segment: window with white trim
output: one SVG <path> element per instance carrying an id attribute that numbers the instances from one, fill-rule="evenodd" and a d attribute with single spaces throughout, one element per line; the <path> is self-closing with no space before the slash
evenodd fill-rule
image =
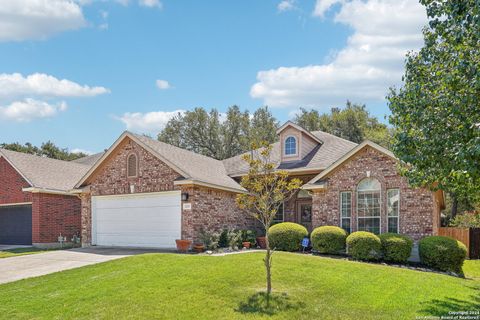
<path id="1" fill-rule="evenodd" d="M 127 159 L 127 177 L 137 177 L 138 172 L 138 160 L 136 154 L 133 154 L 133 153 L 129 155 Z"/>
<path id="2" fill-rule="evenodd" d="M 340 192 L 340 206 L 341 224 L 341 228 L 343 228 L 346 232 L 350 233 L 351 231 L 351 221 L 352 203 L 351 198 L 352 194 L 349 190 L 344 192 Z"/>
<path id="3" fill-rule="evenodd" d="M 365 178 L 357 185 L 357 229 L 360 231 L 366 231 L 378 234 L 380 233 L 381 197 L 381 185 L 378 180 L 371 178 Z"/>
<path id="4" fill-rule="evenodd" d="M 400 194 L 399 189 L 387 189 L 387 214 L 388 232 L 395 233 L 399 233 L 399 212 Z"/>
<path id="5" fill-rule="evenodd" d="M 273 219 L 273 223 L 277 223 L 284 222 L 284 204 L 282 203 L 278 209 Z"/>
<path id="6" fill-rule="evenodd" d="M 297 140 L 295 137 L 291 136 L 290 136 L 286 138 L 284 148 L 284 154 L 287 155 L 296 155 L 297 153 Z"/>

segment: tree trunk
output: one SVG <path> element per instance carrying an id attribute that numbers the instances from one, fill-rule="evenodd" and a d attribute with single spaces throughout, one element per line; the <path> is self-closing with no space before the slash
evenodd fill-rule
<path id="1" fill-rule="evenodd" d="M 452 220 L 456 217 L 458 208 L 458 199 L 456 195 L 455 194 L 451 194 L 452 200 L 451 214 L 451 218 Z"/>
<path id="2" fill-rule="evenodd" d="M 266 270 L 267 290 L 267 299 L 269 298 L 272 290 L 271 279 L 271 255 L 272 255 L 269 242 L 268 231 L 266 234 L 266 255 L 264 259 Z"/>

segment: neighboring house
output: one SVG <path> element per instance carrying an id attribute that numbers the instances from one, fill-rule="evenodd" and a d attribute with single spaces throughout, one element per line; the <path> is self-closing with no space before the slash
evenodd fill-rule
<path id="1" fill-rule="evenodd" d="M 33 244 L 42 247 L 57 245 L 60 234 L 70 240 L 73 235 L 80 235 L 81 218 L 80 213 L 80 199 L 75 195 L 69 192 L 96 160 L 99 155 L 83 158 L 78 162 L 63 161 L 0 149 L 0 244 L 29 245 Z"/>
<path id="2" fill-rule="evenodd" d="M 72 191 L 82 199 L 82 245 L 93 245 L 148 247 L 175 247 L 175 238 L 198 240 L 200 230 L 219 231 L 225 228 L 254 228 L 256 223 L 236 206 L 235 199 L 237 194 L 245 191 L 238 183 L 249 168 L 240 156 L 220 161 L 169 145 L 147 137 L 125 132 L 109 149 L 83 176 Z M 321 131 L 309 132 L 289 121 L 278 130 L 279 142 L 273 144 L 272 159 L 280 169 L 288 170 L 291 176 L 299 177 L 305 183 L 301 190 L 281 208 L 275 218 L 276 222 L 290 221 L 302 224 L 310 230 L 320 225 L 338 225 L 350 232 L 364 230 L 377 233 L 396 232 L 407 234 L 417 239 L 437 232 L 440 214 L 443 205 L 443 193 L 409 187 L 406 180 L 397 173 L 398 161 L 391 152 L 371 142 L 365 142 L 359 145 Z"/>

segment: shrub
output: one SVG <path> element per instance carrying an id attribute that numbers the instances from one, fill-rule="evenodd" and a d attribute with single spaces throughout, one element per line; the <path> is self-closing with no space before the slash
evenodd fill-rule
<path id="1" fill-rule="evenodd" d="M 242 248 L 241 247 L 243 246 L 243 242 L 250 242 L 251 244 L 251 246 L 255 246 L 256 242 L 256 231 L 254 230 L 241 230 L 240 233 L 241 233 L 241 237 L 239 240 L 238 247 Z"/>
<path id="2" fill-rule="evenodd" d="M 218 246 L 221 248 L 225 248 L 228 247 L 229 243 L 229 239 L 228 235 L 229 231 L 226 229 L 224 229 L 220 234 L 218 242 Z"/>
<path id="3" fill-rule="evenodd" d="M 278 250 L 285 251 L 296 251 L 300 250 L 301 246 L 302 239 L 308 235 L 307 229 L 303 226 L 295 223 L 287 222 L 283 222 L 270 227 L 269 232 L 269 238 L 270 246 Z"/>
<path id="4" fill-rule="evenodd" d="M 467 247 L 462 243 L 452 238 L 441 236 L 429 236 L 420 240 L 419 245 L 420 261 L 427 266 L 441 271 L 452 272 L 459 274 L 463 274 L 462 267 L 467 254 Z"/>
<path id="5" fill-rule="evenodd" d="M 383 259 L 386 261 L 400 263 L 406 263 L 411 254 L 413 246 L 413 241 L 409 236 L 392 233 L 386 233 L 380 235 L 381 244 Z"/>
<path id="6" fill-rule="evenodd" d="M 207 250 L 215 250 L 218 248 L 219 238 L 219 234 L 217 233 L 212 233 L 208 232 L 202 228 L 199 233 L 199 238 L 204 245 Z"/>
<path id="7" fill-rule="evenodd" d="M 480 228 L 480 213 L 471 212 L 467 213 L 460 214 L 456 216 L 454 220 L 449 224 L 454 227 L 467 228 Z"/>
<path id="8" fill-rule="evenodd" d="M 351 234 L 346 238 L 347 250 L 348 254 L 353 258 L 357 260 L 376 260 L 380 257 L 381 251 L 381 242 L 379 237 L 372 233 L 363 231 L 359 231 Z"/>
<path id="9" fill-rule="evenodd" d="M 323 226 L 317 228 L 312 231 L 311 236 L 312 247 L 320 253 L 337 254 L 340 252 L 345 250 L 346 244 L 347 232 L 343 229 L 339 227 L 335 226 Z"/>

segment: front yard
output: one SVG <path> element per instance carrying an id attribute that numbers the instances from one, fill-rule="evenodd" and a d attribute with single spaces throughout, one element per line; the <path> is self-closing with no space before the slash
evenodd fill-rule
<path id="1" fill-rule="evenodd" d="M 146 254 L 3 285 L 0 286 L 0 312 L 2 318 L 11 319 L 131 318 L 138 319 L 166 318 L 173 319 L 247 319 L 267 317 L 286 319 L 413 319 L 418 315 L 441 315 L 453 311 L 480 310 L 480 263 L 467 261 L 465 269 L 467 276 L 476 279 L 463 279 L 437 274 L 409 270 L 392 267 L 311 256 L 277 252 L 273 262 L 273 286 L 276 293 L 270 307 L 266 307 L 264 297 L 257 293 L 264 289 L 264 268 L 262 263 L 263 253 L 240 254 L 217 257 L 168 254 Z"/>
<path id="2" fill-rule="evenodd" d="M 18 248 L 3 250 L 0 251 L 0 258 L 5 258 L 32 254 L 44 252 L 45 250 L 40 249 L 33 247 L 20 247 L 22 248 Z"/>

